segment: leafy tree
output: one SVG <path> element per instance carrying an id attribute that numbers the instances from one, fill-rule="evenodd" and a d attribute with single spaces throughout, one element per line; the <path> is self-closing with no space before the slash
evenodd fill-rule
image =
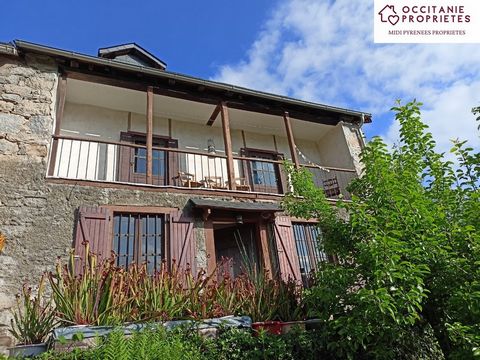
<path id="1" fill-rule="evenodd" d="M 437 359 L 442 357 L 464 359 L 480 356 L 480 156 L 464 142 L 454 141 L 452 151 L 458 159 L 457 165 L 446 160 L 444 155 L 436 152 L 435 143 L 420 115 L 420 103 L 414 101 L 403 106 L 399 103 L 393 109 L 400 124 L 400 145 L 390 150 L 380 137 L 373 138 L 362 152 L 363 174 L 350 185 L 352 201 L 340 201 L 334 206 L 328 203 L 321 189 L 316 188 L 308 171 L 289 168 L 294 191 L 284 199 L 284 208 L 292 215 L 305 218 L 317 218 L 323 233 L 323 250 L 338 256 L 340 264 L 323 264 L 307 297 L 312 315 L 322 319 L 328 348 L 340 357 L 357 358 L 412 358 Z"/>

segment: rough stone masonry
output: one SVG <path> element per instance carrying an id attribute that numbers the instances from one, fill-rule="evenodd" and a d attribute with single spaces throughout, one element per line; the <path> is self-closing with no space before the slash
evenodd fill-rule
<path id="1" fill-rule="evenodd" d="M 0 256 L 0 353 L 6 353 L 7 348 L 15 343 L 7 331 L 12 315 L 12 308 L 15 304 L 15 296 L 20 290 L 24 282 L 36 285 L 42 273 L 53 268 L 58 257 L 67 258 L 72 244 L 75 220 L 75 211 L 82 205 L 102 205 L 106 204 L 127 205 L 165 206 L 183 208 L 190 198 L 185 195 L 168 193 L 56 184 L 46 182 L 48 155 L 55 118 L 55 103 L 58 79 L 57 66 L 51 58 L 27 55 L 23 58 L 0 54 L 0 232 L 6 235 L 7 240 L 4 251 Z M 203 230 L 203 223 L 196 221 L 195 226 L 197 245 L 197 263 L 201 266 L 205 266 L 206 261 Z"/>

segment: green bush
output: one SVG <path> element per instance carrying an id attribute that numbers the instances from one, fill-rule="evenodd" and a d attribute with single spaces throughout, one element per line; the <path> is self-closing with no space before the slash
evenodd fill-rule
<path id="1" fill-rule="evenodd" d="M 85 350 L 76 349 L 69 353 L 60 353 L 50 352 L 42 355 L 37 359 L 46 360 L 75 360 L 112 359 L 119 360 L 142 359 L 147 360 L 151 359 L 174 360 L 178 359 L 233 360 L 260 360 L 265 359 L 294 360 L 335 359 L 327 354 L 321 340 L 321 334 L 315 331 L 307 332 L 299 330 L 283 335 L 272 335 L 262 331 L 257 336 L 253 336 L 250 330 L 230 329 L 221 329 L 218 338 L 204 338 L 198 335 L 194 328 L 185 328 L 167 332 L 163 327 L 152 330 L 147 330 L 136 333 L 128 337 L 119 332 L 114 332 L 104 339 L 99 339 L 98 345 L 93 348 Z"/>
<path id="2" fill-rule="evenodd" d="M 50 352 L 42 355 L 39 359 L 46 360 L 88 360 L 92 359 L 113 360 L 130 360 L 139 359 L 150 360 L 160 359 L 164 360 L 199 359 L 203 359 L 197 342 L 187 341 L 187 331 L 171 331 L 167 332 L 162 326 L 160 326 L 153 330 L 146 330 L 136 333 L 131 336 L 125 336 L 121 331 L 115 331 L 111 333 L 104 339 L 100 339 L 97 346 L 88 350 L 75 349 L 69 353 L 60 353 Z"/>
<path id="3" fill-rule="evenodd" d="M 307 292 L 305 302 L 309 315 L 322 319 L 328 349 L 341 358 L 398 359 L 473 359 L 480 356 L 480 153 L 462 141 L 454 141 L 451 153 L 458 159 L 454 164 L 444 153 L 438 153 L 435 142 L 421 118 L 420 103 L 414 101 L 403 106 L 399 105 L 393 108 L 399 125 L 400 143 L 392 149 L 380 138 L 374 137 L 362 151 L 363 175 L 350 183 L 351 200 L 338 202 L 334 208 L 326 199 L 323 191 L 314 185 L 310 173 L 288 166 L 294 191 L 285 197 L 284 207 L 291 216 L 319 219 L 324 251 L 338 256 L 340 260 L 338 265 L 324 264 L 316 275 L 314 286 Z"/>

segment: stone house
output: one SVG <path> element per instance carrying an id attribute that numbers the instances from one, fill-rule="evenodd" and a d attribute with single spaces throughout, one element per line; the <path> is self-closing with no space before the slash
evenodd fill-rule
<path id="1" fill-rule="evenodd" d="M 212 271 L 221 259 L 231 259 L 233 276 L 239 272 L 243 251 L 260 267 L 301 281 L 326 255 L 317 250 L 318 232 L 312 219 L 293 219 L 281 213 L 280 202 L 290 185 L 282 169 L 284 158 L 312 172 L 315 181 L 333 201 L 339 196 L 348 197 L 345 185 L 360 172 L 359 154 L 363 145 L 361 126 L 372 119 L 369 114 L 295 99 L 201 79 L 167 71 L 165 63 L 135 43 L 100 49 L 97 57 L 16 40 L 13 44 L 0 44 L 0 231 L 7 239 L 0 261 L 0 351 L 12 343 L 6 332 L 15 295 L 25 280 L 37 281 L 41 273 L 52 268 L 57 257 L 67 257 L 72 246 L 81 258 L 83 241 L 88 240 L 93 250 L 105 257 L 115 251 L 119 267 L 145 260 L 152 271 L 163 261 Z"/>

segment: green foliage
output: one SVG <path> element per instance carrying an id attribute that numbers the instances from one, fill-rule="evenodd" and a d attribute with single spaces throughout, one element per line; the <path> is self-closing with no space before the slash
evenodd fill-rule
<path id="1" fill-rule="evenodd" d="M 44 342 L 53 328 L 56 322 L 54 311 L 50 301 L 46 302 L 44 299 L 45 285 L 45 279 L 42 277 L 38 287 L 37 296 L 33 296 L 31 288 L 24 284 L 21 295 L 17 295 L 17 306 L 12 318 L 9 332 L 22 344 L 36 344 Z"/>
<path id="2" fill-rule="evenodd" d="M 179 331 L 168 332 L 161 326 L 155 328 L 135 333 L 131 336 L 127 337 L 120 331 L 115 331 L 109 334 L 107 338 L 100 340 L 98 346 L 85 350 L 76 349 L 70 353 L 58 353 L 52 352 L 42 355 L 39 359 L 48 360 L 69 360 L 78 359 L 87 360 L 94 359 L 117 360 L 132 360 L 136 359 L 149 360 L 163 359 L 162 360 L 204 359 L 202 358 L 198 342 L 188 340 L 186 334 L 192 330 L 187 332 Z"/>
<path id="3" fill-rule="evenodd" d="M 252 336 L 251 331 L 236 329 L 222 329 L 218 338 L 203 338 L 192 328 L 185 328 L 167 332 L 161 327 L 136 333 L 129 337 L 125 337 L 121 332 L 113 332 L 105 340 L 101 341 L 93 348 L 86 350 L 77 349 L 70 353 L 59 353 L 51 352 L 42 355 L 39 359 L 48 360 L 69 360 L 114 359 L 119 360 L 142 359 L 146 360 L 153 359 L 177 359 L 234 360 L 264 360 L 268 359 L 291 360 L 312 360 L 321 358 L 326 360 L 335 358 L 324 353 L 322 345 L 319 343 L 320 333 L 314 332 L 296 331 L 280 336 L 262 332 L 257 336 Z"/>
<path id="4" fill-rule="evenodd" d="M 349 189 L 352 194 L 352 202 L 340 201 L 335 208 L 328 204 L 321 189 L 316 188 L 307 172 L 290 169 L 294 192 L 285 199 L 284 208 L 293 215 L 306 218 L 318 217 L 323 233 L 325 251 L 338 255 L 341 260 L 340 265 L 323 264 L 315 280 L 315 285 L 305 296 L 310 315 L 322 319 L 329 349 L 343 357 L 356 358 L 363 356 L 370 358 L 438 358 L 438 343 L 446 357 L 463 359 L 476 357 L 480 347 L 480 244 L 480 155 L 463 142 L 455 141 L 452 150 L 459 162 L 454 164 L 435 151 L 435 142 L 420 117 L 420 104 L 414 101 L 404 106 L 399 105 L 393 108 L 400 126 L 401 144 L 392 150 L 377 136 L 362 151 L 363 176 L 352 182 Z"/>
<path id="5" fill-rule="evenodd" d="M 479 107 L 475 107 L 472 109 L 472 113 L 475 115 L 479 115 L 476 119 L 476 120 L 480 122 L 480 106 Z M 479 124 L 478 129 L 480 129 L 480 125 Z"/>

